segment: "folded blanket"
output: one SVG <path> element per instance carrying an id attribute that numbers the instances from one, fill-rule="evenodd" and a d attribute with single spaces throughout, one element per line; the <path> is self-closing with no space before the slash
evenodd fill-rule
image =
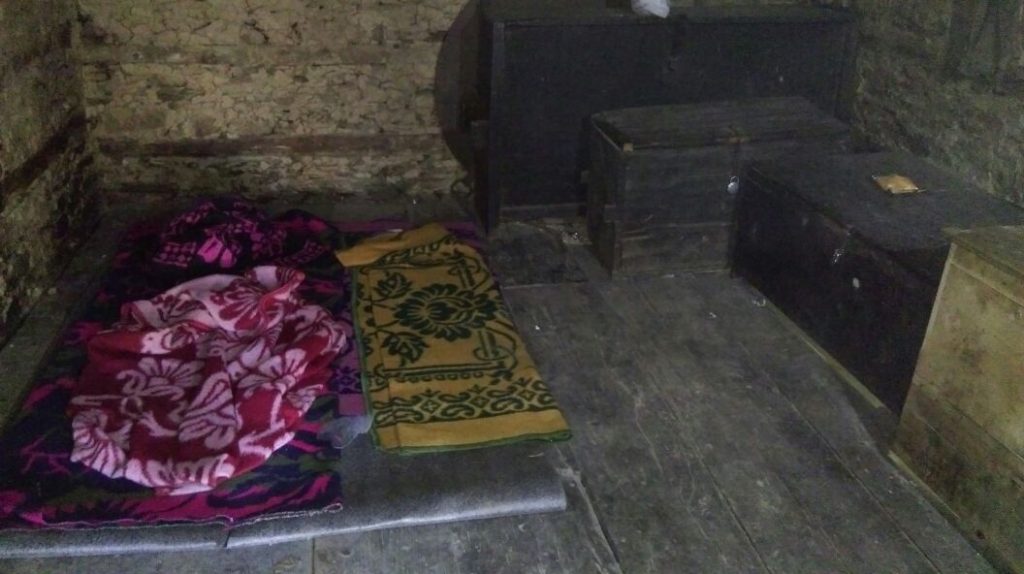
<path id="1" fill-rule="evenodd" d="M 419 229 L 377 237 L 337 253 L 339 260 L 353 271 L 353 310 L 363 365 L 362 380 L 374 421 L 373 435 L 380 448 L 404 453 L 479 447 L 530 439 L 563 440 L 570 438 L 569 428 L 519 336 L 497 286 L 480 254 L 437 224 Z"/>
<path id="2" fill-rule="evenodd" d="M 93 336 L 88 345 L 89 362 L 74 389 L 70 407 L 74 441 L 71 458 L 113 478 L 125 478 L 157 489 L 158 494 L 179 494 L 206 491 L 265 462 L 273 452 L 292 440 L 296 425 L 322 391 L 330 375 L 329 365 L 347 341 L 342 328 L 323 308 L 302 302 L 296 292 L 306 275 L 287 267 L 261 266 L 241 276 L 214 275 L 190 281 L 153 298 L 125 305 L 120 326 Z"/>

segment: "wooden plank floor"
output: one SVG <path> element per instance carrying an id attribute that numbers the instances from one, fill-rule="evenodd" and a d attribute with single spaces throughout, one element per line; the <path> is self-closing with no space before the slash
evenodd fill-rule
<path id="1" fill-rule="evenodd" d="M 0 561 L 0 572 L 369 572 L 550 573 L 554 572 L 699 573 L 979 573 L 993 570 L 885 457 L 893 418 L 864 400 L 749 286 L 724 274 L 607 281 L 580 246 L 569 247 L 570 274 L 545 268 L 535 280 L 523 271 L 538 254 L 520 252 L 536 241 L 504 242 L 519 251 L 502 254 L 501 265 L 517 269 L 516 285 L 505 290 L 519 327 L 571 423 L 576 437 L 551 454 L 563 476 L 571 505 L 565 513 L 320 538 L 308 543 L 196 554 Z"/>
<path id="2" fill-rule="evenodd" d="M 608 539 L 624 572 L 989 572 L 990 567 L 887 460 L 871 426 L 884 415 L 873 411 L 786 325 L 752 288 L 723 274 L 685 277 L 516 288 L 506 290 L 530 347 L 565 408 L 577 436 L 563 448 L 582 476 Z"/>

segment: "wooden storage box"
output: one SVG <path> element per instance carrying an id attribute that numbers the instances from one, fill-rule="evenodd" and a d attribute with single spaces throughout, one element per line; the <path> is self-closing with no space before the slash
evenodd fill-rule
<path id="1" fill-rule="evenodd" d="M 925 161 L 906 154 L 880 153 L 803 158 L 753 164 L 746 172 L 738 198 L 734 269 L 760 290 L 891 409 L 899 413 L 905 400 L 950 245 L 943 228 L 1023 224 L 1024 211 L 1008 202 L 983 193 Z M 893 196 L 878 188 L 871 176 L 892 174 L 908 176 L 924 189 L 922 193 Z"/>
<path id="2" fill-rule="evenodd" d="M 625 109 L 600 113 L 592 118 L 587 206 L 588 232 L 598 258 L 611 273 L 656 273 L 720 269 L 728 266 L 728 248 L 732 230 L 734 196 L 743 163 L 752 160 L 816 153 L 839 153 L 849 150 L 849 128 L 802 98 L 767 98 L 740 101 Z M 729 189 L 733 177 L 737 184 Z"/>
<path id="3" fill-rule="evenodd" d="M 476 147 L 471 165 L 478 211 L 490 229 L 503 217 L 513 218 L 578 213 L 586 198 L 580 175 L 586 167 L 586 121 L 593 113 L 626 107 L 700 102 L 767 96 L 803 96 L 831 114 L 843 117 L 850 111 L 854 62 L 854 17 L 849 11 L 807 6 L 735 6 L 674 9 L 668 19 L 637 16 L 630 11 L 607 6 L 607 0 L 482 0 L 480 7 L 480 29 L 477 46 L 468 48 L 471 85 L 463 86 L 462 119 Z"/>
<path id="4" fill-rule="evenodd" d="M 963 232 L 953 236 L 953 245 L 895 441 L 894 453 L 949 506 L 963 528 L 985 544 L 998 560 L 1017 572 L 1024 571 L 1024 228 L 998 228 Z"/>

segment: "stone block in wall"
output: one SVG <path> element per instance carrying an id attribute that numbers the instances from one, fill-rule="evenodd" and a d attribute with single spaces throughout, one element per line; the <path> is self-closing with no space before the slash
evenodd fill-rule
<path id="1" fill-rule="evenodd" d="M 859 46 L 856 116 L 859 129 L 879 146 L 907 150 L 950 167 L 986 191 L 1024 206 L 1024 93 L 1019 87 L 995 94 L 990 83 L 981 78 L 949 77 L 942 71 L 951 23 L 951 10 L 948 2 L 937 0 L 910 0 L 906 2 L 861 2 L 857 7 L 861 34 Z"/>
<path id="2" fill-rule="evenodd" d="M 88 44 L 157 45 L 162 46 L 215 46 L 245 44 L 338 47 L 353 44 L 403 44 L 435 39 L 445 31 L 463 4 L 462 0 L 422 0 L 415 2 L 391 0 L 219 0 L 215 2 L 139 2 L 131 0 L 79 0 L 85 21 L 83 40 Z"/>
<path id="3" fill-rule="evenodd" d="M 71 20 L 73 13 L 67 2 L 53 2 L 50 10 L 41 10 L 32 2 L 8 2 L 3 7 L 3 15 L 0 21 L 0 122 L 0 178 L 16 169 L 27 160 L 76 113 L 81 111 L 81 87 L 75 64 L 71 55 Z"/>
<path id="4" fill-rule="evenodd" d="M 226 0 L 215 2 L 137 2 L 130 0 L 80 0 L 82 49 L 87 107 L 94 136 L 101 141 L 116 141 L 128 147 L 209 141 L 246 141 L 253 138 L 360 136 L 432 141 L 427 149 L 398 146 L 384 154 L 379 147 L 307 154 L 237 152 L 235 156 L 149 155 L 140 151 L 101 158 L 96 165 L 102 184 L 112 190 L 145 189 L 166 182 L 172 173 L 176 189 L 188 194 L 243 189 L 267 192 L 330 190 L 357 193 L 382 185 L 399 185 L 418 192 L 446 188 L 459 172 L 439 136 L 433 98 L 434 70 L 441 39 L 463 4 L 462 0 L 426 0 L 413 3 L 395 0 Z"/>
<path id="5" fill-rule="evenodd" d="M 325 194 L 334 196 L 371 194 L 384 189 L 410 194 L 444 193 L 460 175 L 460 168 L 436 133 L 415 135 L 343 135 L 242 138 L 235 140 L 203 140 L 142 145 L 129 141 L 100 141 L 99 169 L 102 187 L 108 191 L 124 193 L 150 192 L 192 195 L 236 193 L 254 198 L 277 197 L 302 193 Z"/>
<path id="6" fill-rule="evenodd" d="M 381 63 L 351 65 L 344 62 L 274 62 L 279 52 L 236 53 L 236 62 L 211 64 L 193 62 L 100 64 L 88 62 L 85 73 L 88 110 L 97 138 L 131 138 L 143 143 L 193 138 L 232 138 L 248 136 L 348 133 L 408 133 L 436 129 L 433 95 L 433 66 L 439 44 L 429 42 L 373 54 Z"/>
<path id="7" fill-rule="evenodd" d="M 84 122 L 75 122 L 66 127 L 70 133 L 56 135 L 56 145 L 44 146 L 29 163 L 34 165 L 32 177 L 23 177 L 29 183 L 16 188 L 12 186 L 10 177 L 0 182 L 3 200 L 0 210 L 0 345 L 3 344 L 44 290 L 50 287 L 71 256 L 90 233 L 97 216 L 97 201 L 85 174 L 89 157 L 86 151 Z M 16 173 L 14 179 L 24 179 Z"/>
<path id="8" fill-rule="evenodd" d="M 96 201 L 87 177 L 89 158 L 81 82 L 77 61 L 73 54 L 73 33 L 78 9 L 74 0 L 0 2 L 0 346 L 44 290 L 50 287 L 70 255 L 88 235 L 96 214 Z"/>

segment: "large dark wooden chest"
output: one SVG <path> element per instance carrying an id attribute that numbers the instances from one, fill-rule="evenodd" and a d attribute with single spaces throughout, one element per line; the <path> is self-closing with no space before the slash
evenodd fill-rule
<path id="1" fill-rule="evenodd" d="M 733 227 L 733 202 L 742 167 L 747 161 L 819 153 L 840 153 L 850 151 L 849 127 L 802 98 L 788 97 L 626 109 L 600 113 L 593 117 L 589 150 L 590 168 L 587 174 L 587 217 L 589 237 L 599 259 L 611 273 L 659 273 L 721 269 L 728 267 L 728 249 Z"/>
<path id="2" fill-rule="evenodd" d="M 902 410 L 950 246 L 944 227 L 967 228 L 1024 223 L 1024 210 L 980 191 L 922 159 L 897 152 L 801 158 L 753 164 L 744 175 L 738 201 L 734 267 L 891 409 Z M 893 196 L 877 188 L 871 176 L 895 173 L 909 177 L 925 190 L 917 194 Z"/>
<path id="3" fill-rule="evenodd" d="M 463 108 L 477 147 L 471 167 L 478 210 L 491 228 L 503 213 L 509 217 L 577 212 L 586 199 L 579 175 L 586 165 L 586 120 L 596 112 L 629 107 L 772 96 L 800 95 L 815 103 L 820 109 L 844 118 L 849 112 L 849 87 L 853 58 L 853 19 L 849 13 L 833 9 L 789 6 L 727 7 L 716 9 L 678 9 L 667 19 L 639 17 L 624 9 L 609 8 L 604 0 L 482 0 L 476 82 Z"/>

